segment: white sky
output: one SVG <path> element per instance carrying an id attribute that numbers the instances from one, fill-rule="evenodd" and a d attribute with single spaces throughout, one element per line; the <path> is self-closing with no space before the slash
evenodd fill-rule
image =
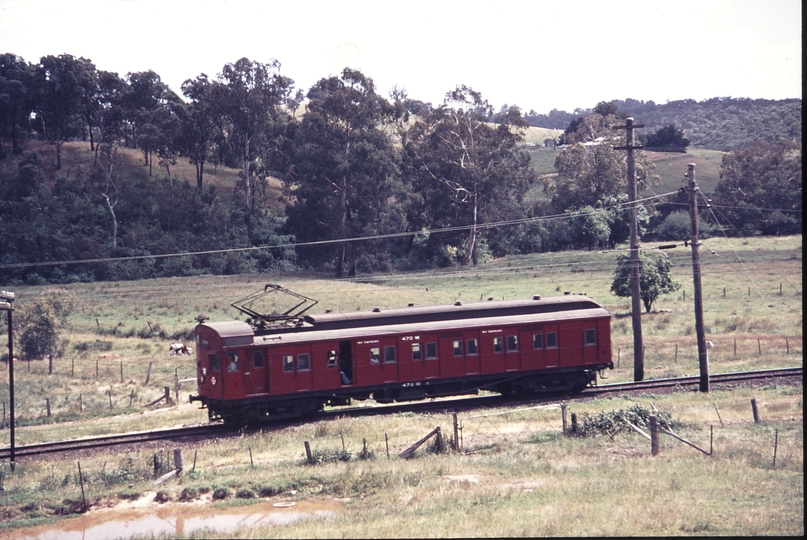
<path id="1" fill-rule="evenodd" d="M 699 100 L 724 96 L 777 99 L 802 97 L 801 2 L 797 0 L 493 0 L 305 1 L 181 0 L 0 0 L 0 53 L 14 53 L 35 64 L 42 56 L 66 53 L 91 59 L 97 68 L 121 74 L 152 69 L 178 94 L 183 81 L 203 73 L 215 78 L 224 65 L 243 57 L 262 62 L 279 59 L 282 73 L 295 81 L 295 87 L 305 91 L 320 78 L 339 73 L 346 66 L 357 68 L 375 81 L 377 90 L 384 95 L 395 85 L 406 89 L 410 97 L 438 105 L 458 83 L 473 87 L 497 109 L 505 103 L 541 113 L 592 107 L 599 101 L 630 98 L 660 102 L 689 98 Z"/>

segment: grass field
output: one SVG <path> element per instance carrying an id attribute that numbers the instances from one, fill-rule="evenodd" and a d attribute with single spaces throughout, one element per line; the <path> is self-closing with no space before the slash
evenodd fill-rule
<path id="1" fill-rule="evenodd" d="M 250 503 L 236 493 L 273 494 L 262 498 L 336 502 L 336 516 L 244 533 L 262 536 L 539 536 L 544 535 L 803 534 L 803 388 L 769 385 L 764 388 L 624 398 L 599 399 L 571 406 L 580 416 L 639 405 L 671 413 L 682 436 L 708 447 L 709 425 L 716 426 L 715 455 L 708 457 L 670 438 L 663 438 L 661 457 L 651 458 L 644 438 L 631 432 L 587 438 L 562 437 L 557 410 L 514 412 L 491 409 L 487 420 L 472 410 L 461 415 L 466 453 L 437 455 L 421 450 L 413 461 L 394 457 L 437 425 L 450 432 L 447 416 L 402 414 L 372 419 L 306 423 L 260 434 L 185 445 L 186 465 L 198 453 L 196 471 L 155 489 L 150 466 L 154 453 L 168 446 L 80 458 L 90 498 L 96 509 L 139 498 L 154 506 L 155 491 L 176 502 L 186 487 L 201 498 L 226 487 L 232 495 L 210 506 Z M 66 286 L 55 293 L 75 298 L 75 308 L 61 336 L 67 340 L 64 356 L 55 359 L 51 375 L 44 360 L 15 364 L 17 444 L 204 422 L 207 414 L 186 402 L 194 383 L 182 385 L 179 404 L 144 407 L 177 379 L 195 377 L 193 357 L 168 357 L 168 344 L 187 337 L 200 314 L 214 321 L 239 318 L 229 304 L 273 281 L 319 301 L 312 312 L 517 298 L 582 291 L 612 311 L 613 356 L 618 367 L 606 373 L 609 383 L 633 380 L 630 302 L 609 293 L 616 254 L 580 251 L 509 257 L 472 268 L 332 280 L 322 276 L 282 275 L 211 276 Z M 803 363 L 802 236 L 774 238 L 709 239 L 701 249 L 705 315 L 712 373 L 797 365 Z M 689 249 L 667 250 L 680 291 L 660 298 L 653 312 L 643 315 L 646 379 L 698 373 Z M 21 462 L 14 473 L 0 463 L 0 528 L 50 522 L 80 498 L 74 458 L 54 456 L 43 462 Z M 303 440 L 328 457 L 338 454 L 343 436 L 351 457 L 311 467 L 303 464 Z M 18 287 L 15 307 L 20 310 L 51 287 Z M 748 402 L 753 397 L 760 403 L 764 424 L 753 425 Z M 369 442 L 370 459 L 359 458 L 363 438 Z M 780 444 L 776 468 L 771 462 L 775 435 Z M 8 384 L 0 384 L 0 402 L 8 403 Z M 0 434 L 0 444 L 8 445 L 7 419 Z M 46 399 L 50 399 L 51 417 L 46 417 Z M 387 460 L 385 438 L 390 443 L 391 457 Z"/>

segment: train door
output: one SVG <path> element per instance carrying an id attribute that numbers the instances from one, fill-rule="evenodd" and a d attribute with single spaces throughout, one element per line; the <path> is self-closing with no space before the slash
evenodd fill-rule
<path id="1" fill-rule="evenodd" d="M 239 350 L 232 350 L 225 353 L 222 358 L 223 363 L 222 382 L 224 395 L 225 399 L 234 399 L 243 398 L 245 394 L 243 364 L 243 351 Z"/>
<path id="2" fill-rule="evenodd" d="M 313 380 L 312 351 L 310 346 L 303 345 L 296 348 L 295 378 L 297 391 L 313 390 Z"/>
<path id="3" fill-rule="evenodd" d="M 518 332 L 516 328 L 510 328 L 505 330 L 505 369 L 508 371 L 520 370 L 520 348 Z"/>
<path id="4" fill-rule="evenodd" d="M 559 332 L 559 336 L 560 366 L 574 366 L 582 364 L 583 354 L 583 330 L 582 325 L 576 322 L 569 322 L 560 325 Z"/>
<path id="5" fill-rule="evenodd" d="M 425 344 L 421 339 L 420 335 L 402 337 L 399 343 L 399 365 L 401 380 L 403 382 L 419 381 L 425 379 Z"/>
<path id="6" fill-rule="evenodd" d="M 338 361 L 337 359 L 340 381 L 341 385 L 345 386 L 354 384 L 353 378 L 354 368 L 354 361 L 352 351 L 352 343 L 349 341 L 339 341 Z"/>
<path id="7" fill-rule="evenodd" d="M 317 343 L 313 345 L 312 365 L 314 389 L 318 390 L 331 389 L 339 386 L 338 360 L 338 352 L 335 342 L 326 342 L 324 343 Z"/>
<path id="8" fill-rule="evenodd" d="M 485 329 L 480 332 L 480 348 L 481 356 L 480 360 L 482 373 L 499 373 L 505 371 L 504 348 L 504 338 L 503 329 Z"/>
<path id="9" fill-rule="evenodd" d="M 396 338 L 385 338 L 380 340 L 381 367 L 382 379 L 383 383 L 393 383 L 400 382 L 399 365 L 398 352 L 397 347 Z"/>
<path id="10" fill-rule="evenodd" d="M 244 381 L 245 393 L 248 395 L 258 394 L 266 392 L 267 385 L 267 372 L 265 364 L 266 358 L 266 350 L 255 350 L 246 353 L 244 361 Z"/>
<path id="11" fill-rule="evenodd" d="M 439 355 L 440 377 L 444 378 L 449 377 L 462 376 L 465 368 L 464 363 L 464 346 L 463 333 L 460 331 L 446 332 L 440 334 L 438 343 L 439 351 Z"/>
<path id="12" fill-rule="evenodd" d="M 481 372 L 481 359 L 479 343 L 479 336 L 477 332 L 467 332 L 465 335 L 465 370 L 466 374 L 477 374 Z"/>
<path id="13" fill-rule="evenodd" d="M 376 339 L 356 341 L 355 374 L 357 384 L 366 385 L 381 384 L 382 380 L 381 361 L 382 363 L 382 350 L 380 340 Z"/>
<path id="14" fill-rule="evenodd" d="M 438 343 L 438 336 L 435 334 L 422 335 L 422 341 L 424 360 L 423 365 L 424 375 L 423 379 L 433 379 L 440 376 L 440 357 Z"/>
<path id="15" fill-rule="evenodd" d="M 558 327 L 557 323 L 544 324 L 544 351 L 545 367 L 550 368 L 560 366 L 560 357 L 559 346 Z"/>

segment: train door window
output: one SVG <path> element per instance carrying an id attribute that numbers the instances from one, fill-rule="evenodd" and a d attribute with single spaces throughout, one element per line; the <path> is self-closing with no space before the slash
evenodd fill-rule
<path id="1" fill-rule="evenodd" d="M 514 352 L 518 351 L 518 336 L 514 335 L 512 336 L 507 336 L 507 348 L 508 352 Z"/>
<path id="2" fill-rule="evenodd" d="M 380 361 L 380 348 L 376 347 L 374 347 L 370 349 L 370 363 L 373 364 L 378 364 Z"/>
<path id="3" fill-rule="evenodd" d="M 309 370 L 310 368 L 310 357 L 308 353 L 298 354 L 298 371 Z"/>
<path id="4" fill-rule="evenodd" d="M 227 355 L 229 360 L 227 370 L 229 372 L 235 372 L 239 371 L 239 354 L 235 352 L 227 353 Z"/>
<path id="5" fill-rule="evenodd" d="M 538 333 L 540 334 L 534 334 L 533 337 L 533 342 L 534 350 L 539 350 L 543 349 L 543 334 Z"/>
<path id="6" fill-rule="evenodd" d="M 262 351 L 257 351 L 253 353 L 253 368 L 260 369 L 264 367 L 264 355 Z"/>
<path id="7" fill-rule="evenodd" d="M 220 371 L 221 369 L 221 357 L 217 353 L 215 354 L 211 354 L 209 358 L 210 358 L 210 366 L 211 370 Z"/>
<path id="8" fill-rule="evenodd" d="M 493 343 L 494 347 L 494 352 L 498 353 L 504 351 L 504 341 L 503 337 L 494 337 Z"/>
<path id="9" fill-rule="evenodd" d="M 588 346 L 596 345 L 596 330 L 594 329 L 586 329 L 585 332 L 585 345 Z"/>
<path id="10" fill-rule="evenodd" d="M 395 346 L 384 346 L 384 363 L 394 363 L 396 360 L 396 350 Z"/>
<path id="11" fill-rule="evenodd" d="M 467 340 L 467 354 L 470 355 L 477 355 L 478 353 L 478 341 L 476 338 L 472 338 Z"/>
<path id="12" fill-rule="evenodd" d="M 422 360 L 422 353 L 421 344 L 419 343 L 412 343 L 412 359 L 415 360 Z"/>
<path id="13" fill-rule="evenodd" d="M 438 358 L 437 350 L 437 342 L 428 342 L 426 345 L 426 360 L 433 360 Z"/>
<path id="14" fill-rule="evenodd" d="M 461 340 L 454 340 L 453 343 L 453 354 L 455 357 L 464 355 L 463 354 L 463 341 Z"/>
<path id="15" fill-rule="evenodd" d="M 328 368 L 332 368 L 336 366 L 337 356 L 337 354 L 335 350 L 331 350 L 327 352 L 327 364 Z"/>
<path id="16" fill-rule="evenodd" d="M 283 358 L 283 371 L 286 372 L 290 372 L 294 370 L 294 360 L 293 355 L 284 355 Z"/>
<path id="17" fill-rule="evenodd" d="M 554 332 L 547 332 L 546 337 L 546 347 L 549 348 L 558 348 L 557 339 L 557 334 Z"/>

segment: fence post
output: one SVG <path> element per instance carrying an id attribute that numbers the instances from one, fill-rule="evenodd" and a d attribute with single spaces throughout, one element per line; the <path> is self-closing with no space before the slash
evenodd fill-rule
<path id="1" fill-rule="evenodd" d="M 304 444 L 308 463 L 313 465 L 314 461 L 310 447 L 310 445 L 308 441 L 304 441 Z"/>
<path id="2" fill-rule="evenodd" d="M 656 415 L 651 415 L 649 419 L 650 421 L 651 447 L 651 452 L 653 456 L 658 455 L 659 451 L 659 444 L 658 421 Z"/>
<path id="3" fill-rule="evenodd" d="M 174 459 L 175 467 L 178 471 L 178 476 L 182 475 L 184 471 L 184 459 L 182 453 L 182 448 L 174 449 Z"/>
<path id="4" fill-rule="evenodd" d="M 577 434 L 577 417 L 576 413 L 572 413 L 571 416 L 571 430 L 572 434 Z"/>
<path id="5" fill-rule="evenodd" d="M 53 370 L 53 356 L 49 354 L 48 357 L 48 374 L 51 375 Z"/>
<path id="6" fill-rule="evenodd" d="M 454 442 L 454 449 L 455 451 L 459 451 L 458 426 L 458 420 L 457 415 L 455 412 L 453 415 L 453 420 Z"/>
<path id="7" fill-rule="evenodd" d="M 77 461 L 78 467 L 79 479 L 81 488 L 82 498 L 83 509 L 86 510 L 87 507 L 85 494 L 83 481 L 81 469 L 80 464 L 80 460 L 78 463 Z"/>
<path id="8" fill-rule="evenodd" d="M 676 343 L 675 346 L 675 356 L 674 360 L 677 364 L 678 348 L 678 343 Z"/>
<path id="9" fill-rule="evenodd" d="M 756 399 L 752 397 L 751 402 L 752 410 L 754 421 L 757 425 L 760 421 Z"/>
<path id="10" fill-rule="evenodd" d="M 48 398 L 46 398 L 46 405 L 47 417 L 49 417 L 51 416 L 51 412 L 50 399 Z"/>
<path id="11" fill-rule="evenodd" d="M 761 342 L 760 338 L 757 339 L 758 343 L 758 354 L 761 355 Z"/>
<path id="12" fill-rule="evenodd" d="M 153 362 L 150 362 L 147 370 L 146 381 L 145 379 L 144 386 L 146 386 L 147 385 L 150 379 L 150 378 L 152 367 Z"/>
<path id="13" fill-rule="evenodd" d="M 562 432 L 564 435 L 567 434 L 567 406 L 564 402 L 564 404 L 561 404 L 562 422 Z"/>

